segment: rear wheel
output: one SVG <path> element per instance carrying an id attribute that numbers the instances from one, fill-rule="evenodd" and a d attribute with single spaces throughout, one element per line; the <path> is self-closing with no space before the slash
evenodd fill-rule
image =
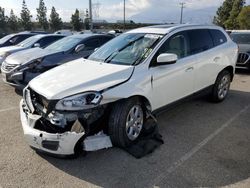
<path id="1" fill-rule="evenodd" d="M 220 102 L 224 100 L 227 97 L 229 90 L 232 78 L 230 72 L 226 70 L 224 70 L 219 74 L 215 83 L 213 87 L 212 93 L 211 95 L 212 101 L 216 102 Z"/>
<path id="2" fill-rule="evenodd" d="M 142 104 L 138 98 L 132 98 L 130 99 L 124 100 L 115 104 L 111 112 L 109 120 L 109 133 L 113 144 L 120 147 L 126 147 L 137 141 L 137 140 L 141 134 L 143 127 L 145 115 L 144 109 Z"/>

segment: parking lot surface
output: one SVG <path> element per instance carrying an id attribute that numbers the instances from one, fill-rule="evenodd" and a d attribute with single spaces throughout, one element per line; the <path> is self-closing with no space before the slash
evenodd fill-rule
<path id="1" fill-rule="evenodd" d="M 215 104 L 211 103 L 203 97 L 188 101 L 169 110 L 160 114 L 158 118 L 160 132 L 163 136 L 165 143 L 158 148 L 155 152 L 141 159 L 136 159 L 121 149 L 113 148 L 89 153 L 85 156 L 70 160 L 53 158 L 45 155 L 37 154 L 26 144 L 23 134 L 21 126 L 18 107 L 21 96 L 18 96 L 13 88 L 0 81 L 0 124 L 1 128 L 0 143 L 0 187 L 110 187 L 205 187 L 250 187 L 250 82 L 250 74 L 246 71 L 237 71 L 229 96 L 223 103 Z"/>

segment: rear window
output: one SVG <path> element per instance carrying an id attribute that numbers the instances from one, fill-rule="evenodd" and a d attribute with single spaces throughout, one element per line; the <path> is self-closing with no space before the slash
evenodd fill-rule
<path id="1" fill-rule="evenodd" d="M 230 35 L 233 41 L 237 43 L 238 44 L 250 44 L 250 32 L 249 34 L 245 33 L 231 33 L 231 35 Z"/>
<path id="2" fill-rule="evenodd" d="M 208 30 L 206 29 L 199 29 L 195 30 L 189 30 L 188 33 L 190 44 L 190 54 L 188 55 L 191 55 L 205 51 L 209 49 L 213 48 L 213 41 L 211 36 Z"/>
<path id="3" fill-rule="evenodd" d="M 214 29 L 210 29 L 212 30 L 209 30 L 212 36 L 213 40 L 214 46 L 217 46 L 222 44 L 226 42 L 227 40 L 226 36 L 219 30 Z"/>

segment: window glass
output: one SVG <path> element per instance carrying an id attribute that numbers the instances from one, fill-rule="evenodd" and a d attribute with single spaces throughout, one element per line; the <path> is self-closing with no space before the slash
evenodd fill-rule
<path id="1" fill-rule="evenodd" d="M 56 51 L 67 51 L 71 49 L 76 47 L 76 45 L 77 45 L 83 40 L 82 38 L 74 37 L 68 36 L 70 37 L 66 37 L 59 40 L 53 43 L 46 47 L 46 49 Z"/>
<path id="2" fill-rule="evenodd" d="M 233 41 L 237 43 L 238 44 L 250 44 L 250 33 L 246 34 L 248 33 L 231 33 L 231 35 L 230 35 Z"/>
<path id="3" fill-rule="evenodd" d="M 14 37 L 12 40 L 14 45 L 15 45 L 30 37 L 34 35 L 21 35 Z"/>
<path id="4" fill-rule="evenodd" d="M 157 34 L 137 33 L 125 33 L 111 40 L 102 46 L 87 59 L 108 63 L 126 65 L 136 65 L 143 61 L 150 54 L 157 43 L 161 40 L 162 36 L 162 35 Z"/>
<path id="5" fill-rule="evenodd" d="M 9 35 L 8 35 L 0 39 L 0 44 L 2 44 L 6 42 L 11 39 L 11 38 L 15 35 L 11 34 Z"/>
<path id="6" fill-rule="evenodd" d="M 195 30 L 189 30 L 188 33 L 190 44 L 190 48 L 189 55 L 191 55 L 199 53 L 207 50 L 212 48 L 213 47 L 213 43 L 212 38 L 208 30 L 206 29 L 197 29 Z"/>
<path id="7" fill-rule="evenodd" d="M 114 38 L 115 37 L 109 36 L 102 36 L 101 38 L 100 36 L 100 41 L 101 45 L 105 43 Z"/>
<path id="8" fill-rule="evenodd" d="M 49 37 L 45 37 L 39 40 L 37 43 L 39 43 L 41 48 L 43 48 L 56 41 L 62 38 L 62 36 L 47 36 Z"/>
<path id="9" fill-rule="evenodd" d="M 99 39 L 98 38 L 95 38 L 87 40 L 84 42 L 85 46 L 84 50 L 94 50 L 100 46 L 99 41 Z"/>
<path id="10" fill-rule="evenodd" d="M 188 55 L 188 39 L 187 37 L 186 32 L 180 32 L 176 34 L 175 34 L 168 39 L 161 47 L 157 53 L 157 56 L 163 53 L 173 53 L 177 55 L 179 60 L 181 58 L 182 58 Z"/>
<path id="11" fill-rule="evenodd" d="M 226 42 L 227 40 L 225 35 L 219 30 L 218 30 L 213 29 L 209 30 L 212 36 L 213 40 L 214 46 L 217 46 Z"/>

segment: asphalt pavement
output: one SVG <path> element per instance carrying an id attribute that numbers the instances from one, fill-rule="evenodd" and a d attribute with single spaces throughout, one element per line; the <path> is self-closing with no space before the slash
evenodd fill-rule
<path id="1" fill-rule="evenodd" d="M 181 104 L 172 109 L 162 113 L 158 118 L 160 132 L 163 136 L 165 143 L 158 148 L 155 152 L 141 159 L 136 159 L 121 149 L 113 148 L 89 153 L 85 156 L 70 160 L 53 158 L 46 155 L 38 154 L 34 151 L 26 144 L 21 126 L 18 106 L 21 96 L 17 95 L 14 89 L 0 81 L 0 124 L 1 128 L 0 135 L 0 187 L 63 187 L 67 188 L 82 187 L 113 187 L 117 188 L 128 187 L 186 187 L 250 187 L 250 72 L 244 71 L 237 71 L 229 96 L 224 102 L 217 104 L 210 103 L 205 97 L 200 97 Z"/>

